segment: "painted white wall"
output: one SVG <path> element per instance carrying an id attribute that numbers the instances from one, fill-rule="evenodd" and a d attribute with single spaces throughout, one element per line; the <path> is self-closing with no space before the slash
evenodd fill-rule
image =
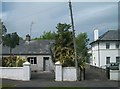
<path id="1" fill-rule="evenodd" d="M 62 65 L 60 64 L 55 64 L 55 81 L 77 81 L 77 79 L 76 68 L 74 67 L 62 67 Z M 79 77 L 79 74 L 78 75 Z"/>
<path id="2" fill-rule="evenodd" d="M 110 70 L 110 80 L 120 80 L 120 70 Z"/>
<path id="3" fill-rule="evenodd" d="M 0 74 L 0 78 L 5 78 L 9 79 L 18 80 L 29 81 L 31 76 L 30 71 L 30 65 L 28 62 L 26 65 L 25 63 L 23 67 L 0 67 L 0 72 L 1 70 Z"/>
<path id="4" fill-rule="evenodd" d="M 22 80 L 23 78 L 23 67 L 0 67 L 0 70 L 3 72 L 0 72 L 1 78 L 5 78 L 18 80 Z"/>
<path id="5" fill-rule="evenodd" d="M 76 68 L 74 67 L 63 67 L 63 81 L 77 81 Z"/>
<path id="6" fill-rule="evenodd" d="M 97 42 L 92 45 L 92 57 L 91 64 L 95 66 L 99 66 L 98 67 L 106 65 L 106 57 L 110 57 L 110 62 L 116 62 L 116 57 L 119 56 L 120 56 L 119 54 L 120 52 L 120 48 L 118 49 L 117 50 L 115 45 L 117 41 L 116 42 L 114 41 L 112 42 L 111 40 L 110 45 L 110 49 L 106 49 L 106 45 L 107 41 L 105 42 L 99 42 L 99 46 L 98 48 L 98 43 Z M 100 55 L 100 64 L 99 61 L 99 56 L 97 55 Z M 99 47 L 99 51 L 98 53 L 98 49 Z"/>

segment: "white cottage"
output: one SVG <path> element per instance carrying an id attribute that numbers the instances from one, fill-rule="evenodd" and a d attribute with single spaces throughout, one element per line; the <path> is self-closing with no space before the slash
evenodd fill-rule
<path id="1" fill-rule="evenodd" d="M 27 57 L 28 62 L 32 63 L 31 64 L 31 67 L 32 71 L 53 71 L 54 69 L 54 64 L 51 58 L 50 47 L 53 43 L 53 41 L 49 40 L 30 40 L 30 36 L 28 35 L 26 35 L 26 40 L 20 40 L 20 41 L 19 45 L 15 47 L 12 51 L 12 54 L 16 56 L 20 56 L 25 58 Z M 10 49 L 6 46 L 3 46 L 2 49 L 2 57 L 5 57 L 10 55 L 9 50 Z"/>
<path id="2" fill-rule="evenodd" d="M 120 31 L 116 30 L 110 30 L 106 32 L 102 35 L 99 37 L 98 29 L 94 30 L 94 40 L 91 44 L 90 42 L 91 48 L 91 62 L 90 60 L 91 65 L 97 66 L 98 67 L 102 67 L 104 68 L 108 63 L 115 62 L 120 62 L 120 38 L 119 34 L 120 36 Z"/>

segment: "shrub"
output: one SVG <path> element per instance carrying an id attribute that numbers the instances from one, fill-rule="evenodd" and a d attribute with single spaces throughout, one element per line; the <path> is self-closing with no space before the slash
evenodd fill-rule
<path id="1" fill-rule="evenodd" d="M 27 61 L 26 59 L 19 56 L 11 56 L 7 57 L 4 57 L 2 60 L 2 66 L 5 67 L 22 67 L 24 62 Z"/>

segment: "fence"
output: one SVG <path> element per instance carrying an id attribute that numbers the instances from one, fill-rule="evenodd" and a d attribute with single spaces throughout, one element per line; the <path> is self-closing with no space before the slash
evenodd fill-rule
<path id="1" fill-rule="evenodd" d="M 23 62 L 23 67 L 0 67 L 0 78 L 5 78 L 9 79 L 18 80 L 29 81 L 31 76 L 31 75 L 30 71 L 31 73 L 30 69 L 30 63 L 26 62 L 24 64 Z"/>

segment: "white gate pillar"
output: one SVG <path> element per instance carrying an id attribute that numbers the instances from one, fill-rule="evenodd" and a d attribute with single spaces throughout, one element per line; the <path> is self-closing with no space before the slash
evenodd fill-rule
<path id="1" fill-rule="evenodd" d="M 24 64 L 23 62 L 23 80 L 25 81 L 29 81 L 31 77 L 31 76 L 30 63 L 29 62 L 25 62 Z"/>
<path id="2" fill-rule="evenodd" d="M 59 61 L 55 63 L 55 81 L 62 81 L 62 66 Z"/>

